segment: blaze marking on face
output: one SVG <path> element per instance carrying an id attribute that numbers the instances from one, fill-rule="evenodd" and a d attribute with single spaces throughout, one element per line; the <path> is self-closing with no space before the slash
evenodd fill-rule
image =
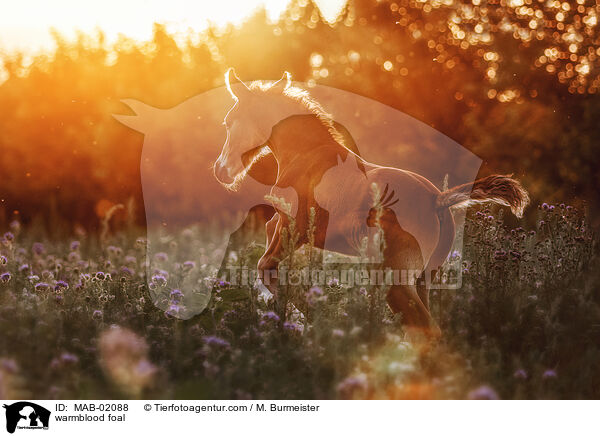
<path id="1" fill-rule="evenodd" d="M 270 84 L 253 84 L 248 88 L 235 74 L 232 68 L 225 73 L 226 86 L 235 103 L 225 117 L 224 124 L 227 130 L 227 138 L 222 150 L 214 165 L 214 173 L 218 181 L 229 190 L 236 190 L 254 163 L 269 153 L 267 142 L 271 134 L 272 127 L 281 120 L 280 116 L 287 113 L 280 105 L 289 103 L 287 99 L 282 99 L 284 91 L 291 85 L 291 78 L 286 72 L 280 80 Z M 256 149 L 256 153 L 250 161 L 243 162 L 242 156 Z"/>

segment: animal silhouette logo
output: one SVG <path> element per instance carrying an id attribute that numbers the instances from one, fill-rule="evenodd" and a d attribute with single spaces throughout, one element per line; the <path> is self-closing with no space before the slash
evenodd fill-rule
<path id="1" fill-rule="evenodd" d="M 4 405 L 6 417 L 6 429 L 10 434 L 14 433 L 16 429 L 48 429 L 51 412 L 45 408 L 35 403 L 25 401 L 21 401 L 8 405 Z"/>
<path id="2" fill-rule="evenodd" d="M 275 83 L 252 83 L 247 87 L 230 68 L 224 77 L 234 103 L 223 122 L 228 135 L 214 166 L 215 177 L 227 189 L 237 190 L 254 161 L 246 164 L 243 156 L 248 153 L 257 154 L 266 147 L 278 163 L 277 179 L 270 192 L 282 191 L 293 202 L 292 207 L 282 208 L 278 202 L 273 203 L 276 213 L 266 225 L 266 250 L 257 263 L 258 276 L 274 296 L 276 311 L 285 315 L 288 305 L 285 297 L 281 296 L 287 284 L 281 281 L 279 271 L 283 259 L 304 245 L 352 256 L 360 253 L 361 240 L 366 243 L 367 251 L 381 251 L 382 257 L 370 262 L 385 270 L 412 275 L 410 281 L 392 283 L 387 292 L 387 302 L 393 312 L 402 314 L 403 324 L 417 336 L 424 332 L 427 336 L 439 337 L 440 332 L 431 315 L 429 305 L 429 285 L 436 272 L 442 267 L 454 243 L 457 226 L 449 208 L 464 208 L 471 204 L 492 202 L 510 207 L 515 215 L 520 216 L 529 201 L 528 194 L 518 181 L 504 175 L 494 175 L 440 190 L 425 176 L 409 170 L 372 163 L 347 146 L 344 136 L 337 130 L 332 117 L 308 91 L 293 86 L 288 72 Z M 425 279 L 425 287 L 419 287 L 412 279 Z M 234 93 L 231 83 L 241 83 L 241 87 Z M 292 227 L 296 236 L 291 243 L 288 236 Z M 369 230 L 376 230 L 369 239 Z"/>
<path id="3" fill-rule="evenodd" d="M 157 109 L 135 100 L 122 100 L 134 114 L 113 116 L 120 122 L 144 135 L 140 170 L 147 226 L 146 271 L 149 294 L 155 306 L 180 319 L 189 319 L 205 310 L 214 290 L 214 283 L 233 283 L 232 270 L 240 256 L 240 249 L 252 245 L 264 247 L 277 212 L 271 198 L 283 199 L 290 207 L 289 214 L 295 217 L 304 210 L 296 188 L 276 182 L 294 176 L 280 174 L 286 167 L 283 155 L 273 152 L 275 134 L 283 135 L 290 146 L 289 158 L 305 159 L 306 165 L 290 165 L 301 176 L 309 175 L 320 161 L 319 152 L 339 142 L 345 144 L 342 153 L 334 156 L 320 180 L 313 180 L 315 207 L 331 214 L 323 249 L 333 252 L 343 252 L 358 239 L 377 234 L 378 230 L 371 219 L 373 203 L 371 184 L 378 183 L 382 195 L 388 181 L 364 170 L 367 161 L 405 169 L 409 179 L 417 173 L 439 187 L 447 175 L 453 186 L 474 182 L 482 162 L 480 158 L 433 128 L 387 105 L 349 92 L 321 85 L 310 86 L 294 82 L 288 73 L 276 81 L 262 81 L 247 85 L 229 71 L 224 86 L 197 95 L 172 108 Z M 382 198 L 383 220 L 414 248 L 425 253 L 420 263 L 431 257 L 431 241 L 413 228 L 415 220 L 407 220 L 398 211 L 413 211 L 409 190 L 390 182 L 388 195 L 394 192 L 394 198 Z M 198 247 L 183 247 L 182 229 L 196 229 L 195 236 L 209 228 L 214 238 Z M 453 213 L 456 230 L 463 226 L 464 210 L 457 210 Z M 301 152 L 296 145 L 314 145 L 309 154 Z M 459 232 L 453 243 L 458 247 L 463 243 Z M 266 292 L 268 288 L 256 281 L 256 285 Z"/>

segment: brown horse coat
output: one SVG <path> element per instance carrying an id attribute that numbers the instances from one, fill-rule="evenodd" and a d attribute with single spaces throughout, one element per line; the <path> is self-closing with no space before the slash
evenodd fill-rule
<path id="1" fill-rule="evenodd" d="M 277 212 L 267 224 L 267 249 L 258 263 L 258 270 L 265 277 L 275 277 L 283 254 L 282 232 L 294 218 L 298 237 L 297 247 L 306 244 L 310 210 L 316 210 L 314 246 L 356 255 L 357 244 L 364 237 L 369 237 L 377 226 L 382 228 L 385 241 L 382 266 L 396 270 L 429 275 L 444 263 L 454 239 L 454 223 L 449 207 L 489 201 L 507 205 L 519 216 L 528 202 L 527 193 L 518 182 L 507 176 L 495 175 L 442 192 L 424 177 L 409 171 L 369 163 L 347 148 L 333 121 L 307 92 L 291 86 L 287 72 L 280 81 L 270 86 L 261 83 L 253 84 L 234 97 L 237 102 L 226 118 L 228 138 L 215 165 L 215 177 L 230 187 L 240 182 L 256 161 L 240 162 L 241 156 L 247 153 L 257 156 L 263 155 L 264 144 L 278 163 L 277 178 L 270 193 L 275 197 L 282 197 L 292 208 L 282 211 L 280 203 L 273 204 Z M 404 323 L 409 330 L 437 336 L 440 332 L 429 314 L 428 288 L 418 290 L 414 282 L 391 285 L 387 295 L 389 306 L 393 311 L 402 313 Z M 270 281 L 267 285 L 277 300 L 278 283 Z M 373 199 L 373 192 L 382 193 L 379 199 Z M 231 71 L 225 77 L 228 84 Z"/>

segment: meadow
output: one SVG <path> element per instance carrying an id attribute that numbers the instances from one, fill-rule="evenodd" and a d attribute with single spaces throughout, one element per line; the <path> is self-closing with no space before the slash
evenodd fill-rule
<path id="1" fill-rule="evenodd" d="M 102 30 L 68 39 L 60 27 L 53 32 L 54 48 L 38 53 L 0 50 L 0 365 L 0 398 L 73 399 L 166 398 L 190 399 L 439 398 L 507 399 L 599 398 L 600 386 L 600 276 L 594 232 L 600 225 L 598 139 L 600 135 L 600 44 L 597 2 L 481 2 L 477 1 L 349 0 L 334 22 L 325 20 L 313 0 L 292 0 L 278 20 L 259 9 L 242 23 L 174 34 L 167 24 L 154 24 L 151 38 L 141 41 L 124 34 L 112 43 Z M 186 118 L 169 109 L 224 85 L 224 73 L 232 66 L 245 81 L 280 78 L 284 70 L 309 88 L 322 85 L 365 97 L 395 109 L 456 142 L 483 161 L 478 176 L 513 173 L 528 191 L 533 202 L 520 222 L 496 208 L 468 210 L 462 245 L 452 251 L 446 267 L 461 271 L 461 286 L 454 290 L 434 290 L 431 296 L 432 313 L 443 331 L 442 340 L 424 353 L 411 344 L 385 302 L 385 288 L 349 286 L 336 280 L 294 287 L 289 297 L 306 315 L 278 310 L 252 286 L 242 286 L 208 267 L 221 264 L 219 246 L 230 237 L 209 224 L 180 229 L 148 252 L 148 241 L 156 241 L 147 189 L 143 192 L 141 162 L 151 140 L 167 155 L 179 144 L 174 175 L 187 168 L 193 176 L 181 189 L 163 191 L 155 205 L 185 220 L 199 211 L 212 218 L 214 204 L 208 183 L 197 182 L 195 161 L 207 168 L 217 155 L 199 145 L 222 146 L 223 137 L 211 136 L 194 111 Z M 194 121 L 188 143 L 156 121 L 157 135 L 119 123 L 112 114 L 149 115 L 158 120 Z M 202 313 L 184 321 L 186 287 L 193 281 L 205 291 L 207 307 Z M 363 116 L 360 123 L 399 143 L 388 149 L 405 160 L 414 155 L 401 146 L 406 138 L 380 126 L 380 118 Z M 265 247 L 259 242 L 238 248 L 230 258 L 239 266 L 253 268 Z M 449 162 L 445 155 L 432 155 L 430 141 L 417 137 L 405 142 L 432 161 Z M 161 176 L 168 160 L 158 154 Z M 306 262 L 306 253 L 297 253 L 293 262 Z M 123 101 L 138 102 L 139 113 Z"/>
<path id="2" fill-rule="evenodd" d="M 583 213 L 569 206 L 544 204 L 528 213 L 537 216 L 535 228 L 520 228 L 504 223 L 501 210 L 470 209 L 464 228 L 464 250 L 451 253 L 448 262 L 463 269 L 461 289 L 432 291 L 432 310 L 443 331 L 442 340 L 426 353 L 419 352 L 406 340 L 399 321 L 386 306 L 383 288 L 349 286 L 333 280 L 323 287 L 304 287 L 299 294 L 309 317 L 289 312 L 284 320 L 253 286 L 237 286 L 214 277 L 210 302 L 204 313 L 184 321 L 153 306 L 150 291 L 167 291 L 178 311 L 179 288 L 187 276 L 199 272 L 216 252 L 211 251 L 211 238 L 223 237 L 198 227 L 183 229 L 152 259 L 147 260 L 145 229 L 137 227 L 101 235 L 80 233 L 77 240 L 42 236 L 44 231 L 22 227 L 16 220 L 2 233 L 0 267 L 0 398 L 94 399 L 115 398 L 240 399 L 375 399 L 597 398 L 600 386 L 600 293 L 593 234 Z M 233 256 L 240 265 L 252 265 L 265 247 L 252 242 Z M 165 268 L 146 278 L 146 262 Z"/>

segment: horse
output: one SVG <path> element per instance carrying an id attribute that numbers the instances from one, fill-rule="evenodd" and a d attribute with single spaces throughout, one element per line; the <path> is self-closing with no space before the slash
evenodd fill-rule
<path id="1" fill-rule="evenodd" d="M 243 84 L 230 69 L 226 74 L 226 82 L 235 103 L 225 118 L 227 139 L 214 166 L 215 178 L 229 189 L 237 189 L 255 160 L 260 160 L 261 155 L 272 154 L 278 165 L 277 179 L 271 190 L 272 197 L 283 197 L 292 207 L 285 212 L 275 203 L 276 215 L 266 224 L 267 248 L 257 265 L 261 277 L 275 277 L 282 257 L 282 232 L 294 219 L 299 237 L 297 247 L 307 242 L 308 220 L 311 208 L 315 211 L 315 227 L 314 246 L 329 250 L 333 245 L 337 251 L 350 254 L 356 251 L 356 243 L 369 227 L 374 227 L 374 210 L 369 188 L 374 185 L 383 193 L 379 201 L 383 212 L 379 220 L 385 239 L 383 266 L 394 270 L 432 273 L 446 260 L 454 237 L 454 220 L 448 208 L 490 201 L 509 206 L 520 217 L 529 200 L 527 193 L 520 184 L 509 176 L 494 175 L 441 192 L 425 178 L 409 171 L 376 165 L 366 161 L 346 147 L 332 120 L 317 102 L 305 91 L 291 85 L 291 77 L 287 72 L 280 81 L 270 84 L 256 82 L 234 94 L 231 90 L 231 78 Z M 415 283 L 391 285 L 386 298 L 392 311 L 402 313 L 404 323 L 408 329 L 422 331 L 436 336 L 440 333 L 429 312 L 428 288 L 419 290 Z M 278 283 L 269 283 L 267 287 L 277 297 Z M 250 154 L 256 158 L 245 164 L 241 156 Z"/>
<path id="2" fill-rule="evenodd" d="M 241 225 L 231 233 L 217 277 L 227 280 L 231 279 L 228 263 L 231 252 L 239 252 L 241 248 L 246 247 L 251 243 L 255 242 L 268 222 L 272 219 L 277 212 L 273 206 L 265 204 L 258 204 L 250 209 Z M 276 159 L 271 153 L 267 153 L 264 146 L 259 154 L 252 150 L 242 154 L 241 159 L 243 165 L 247 172 L 246 176 L 266 186 L 273 186 L 277 183 L 278 165 Z M 334 121 L 333 126 L 343 139 L 345 146 L 355 154 L 360 156 L 356 142 L 346 127 L 339 123 Z"/>
<path id="3" fill-rule="evenodd" d="M 490 202 L 508 206 L 516 216 L 521 216 L 529 201 L 527 191 L 510 175 L 492 175 L 442 191 L 424 177 L 411 171 L 370 163 L 348 148 L 333 119 L 307 91 L 292 84 L 291 75 L 286 72 L 277 82 L 253 82 L 248 86 L 238 78 L 232 68 L 225 73 L 225 82 L 234 103 L 224 119 L 227 137 L 222 149 L 213 166 L 214 176 L 226 189 L 237 190 L 254 165 L 266 156 L 271 156 L 277 161 L 277 176 L 271 190 L 271 198 L 281 198 L 291 207 L 283 209 L 280 202 L 272 202 L 276 212 L 266 224 L 266 250 L 257 264 L 258 273 L 277 302 L 279 297 L 279 283 L 265 278 L 276 278 L 285 245 L 282 235 L 293 219 L 298 237 L 294 249 L 308 243 L 309 223 L 312 213 L 314 226 L 314 247 L 354 255 L 361 238 L 370 235 L 375 227 L 380 227 L 384 238 L 382 267 L 397 271 L 412 271 L 421 276 L 431 276 L 447 258 L 455 236 L 455 221 L 449 209 L 479 203 Z M 420 288 L 413 282 L 395 283 L 388 288 L 386 299 L 391 311 L 402 314 L 402 322 L 410 337 L 440 338 L 441 332 L 429 312 L 429 284 Z M 233 92 L 232 83 L 241 85 Z M 378 198 L 373 199 L 373 192 L 378 192 Z"/>
<path id="4" fill-rule="evenodd" d="M 178 265 L 188 259 L 204 266 L 187 272 L 184 282 L 173 284 L 185 295 L 180 308 L 174 315 L 183 320 L 203 312 L 216 288 L 226 283 L 237 286 L 239 280 L 253 280 L 253 277 L 242 277 L 237 262 L 240 251 L 249 256 L 248 262 L 256 261 L 260 255 L 260 247 L 265 241 L 265 225 L 277 211 L 264 199 L 276 181 L 278 165 L 272 154 L 266 154 L 252 164 L 243 186 L 237 191 L 221 192 L 221 186 L 214 177 L 212 166 L 215 155 L 219 153 L 225 135 L 221 128 L 221 121 L 229 108 L 228 91 L 223 87 L 203 93 L 169 109 L 158 109 L 136 100 L 127 99 L 122 102 L 133 111 L 135 115 L 112 115 L 121 123 L 144 135 L 140 169 L 148 238 L 146 272 L 151 298 L 155 305 L 165 311 L 170 311 L 172 307 L 168 286 L 156 287 L 152 280 L 155 275 L 177 270 Z M 217 232 L 204 248 L 209 252 L 180 250 L 166 261 L 156 262 L 155 255 L 167 250 L 166 245 L 176 238 L 182 229 L 213 228 L 216 219 L 223 238 L 216 239 L 221 235 Z M 342 123 L 335 122 L 335 127 L 344 137 L 345 144 L 359 155 L 355 139 Z M 248 166 L 255 156 L 242 154 L 243 165 Z"/>

